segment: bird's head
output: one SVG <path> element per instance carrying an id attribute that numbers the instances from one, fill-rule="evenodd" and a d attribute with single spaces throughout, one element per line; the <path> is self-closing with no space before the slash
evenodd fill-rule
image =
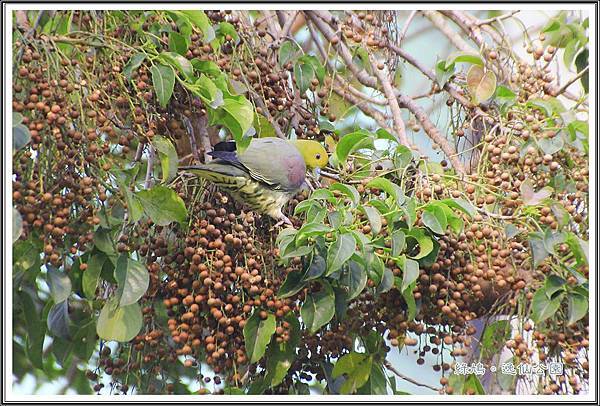
<path id="1" fill-rule="evenodd" d="M 319 142 L 312 140 L 295 140 L 291 141 L 299 151 L 303 157 L 306 165 L 309 170 L 317 171 L 326 166 L 328 162 L 328 156 L 327 152 L 323 146 Z"/>

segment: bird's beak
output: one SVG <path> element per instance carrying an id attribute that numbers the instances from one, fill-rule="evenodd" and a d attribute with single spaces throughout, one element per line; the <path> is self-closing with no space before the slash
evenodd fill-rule
<path id="1" fill-rule="evenodd" d="M 316 178 L 314 179 L 319 179 L 321 171 L 321 168 L 317 167 L 315 167 L 312 172 L 314 177 Z"/>

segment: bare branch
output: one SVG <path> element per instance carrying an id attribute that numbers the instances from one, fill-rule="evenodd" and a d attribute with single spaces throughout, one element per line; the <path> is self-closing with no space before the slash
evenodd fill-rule
<path id="1" fill-rule="evenodd" d="M 442 393 L 443 389 L 438 387 L 436 387 L 417 381 L 414 379 L 402 373 L 395 369 L 395 367 L 387 360 L 385 360 L 384 363 L 385 367 L 390 371 L 400 378 L 417 386 L 429 388 L 430 389 L 437 392 Z"/>
<path id="2" fill-rule="evenodd" d="M 406 35 L 407 32 L 409 27 L 412 22 L 418 11 L 417 10 L 413 10 L 409 16 L 400 35 L 398 39 L 398 43 L 401 44 Z"/>
<path id="3" fill-rule="evenodd" d="M 402 95 L 398 97 L 398 99 L 402 105 L 409 109 L 415 116 L 420 123 L 426 133 L 433 142 L 437 144 L 447 157 L 458 174 L 465 175 L 465 169 L 462 163 L 458 158 L 455 149 L 441 133 L 429 118 L 426 112 L 413 100 L 409 96 Z"/>
<path id="4" fill-rule="evenodd" d="M 198 126 L 199 134 L 198 134 L 203 152 L 204 164 L 209 162 L 213 159 L 209 154 L 212 150 L 212 146 L 209 135 L 208 130 L 208 120 L 207 115 L 203 114 L 198 116 L 197 124 Z M 197 151 L 195 155 L 197 157 Z"/>
<path id="5" fill-rule="evenodd" d="M 377 64 L 372 55 L 369 55 L 370 61 L 374 72 L 382 86 L 385 95 L 388 101 L 392 114 L 395 132 L 401 145 L 409 146 L 410 144 L 406 135 L 406 131 L 405 126 L 397 99 L 396 98 L 391 84 L 388 78 L 384 72 L 378 68 Z"/>
<path id="6" fill-rule="evenodd" d="M 515 15 L 520 12 L 519 10 L 515 10 L 498 16 L 482 20 L 480 20 L 475 24 L 480 26 L 507 19 Z"/>
<path id="7" fill-rule="evenodd" d="M 439 12 L 431 10 L 423 11 L 424 16 L 428 18 L 437 29 L 444 34 L 457 49 L 464 52 L 474 52 L 473 47 L 463 40 L 461 36 L 449 26 L 447 22 L 442 16 Z"/>
<path id="8" fill-rule="evenodd" d="M 554 96 L 558 96 L 566 92 L 568 87 L 570 86 L 578 80 L 582 78 L 588 71 L 590 66 L 586 66 L 585 68 L 581 70 L 578 74 L 567 82 L 557 90 L 553 92 Z"/>

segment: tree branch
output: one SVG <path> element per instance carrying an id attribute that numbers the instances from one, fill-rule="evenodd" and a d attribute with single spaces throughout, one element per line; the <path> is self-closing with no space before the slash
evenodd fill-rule
<path id="1" fill-rule="evenodd" d="M 382 86 L 385 95 L 388 101 L 393 120 L 395 132 L 401 145 L 410 146 L 406 133 L 405 125 L 402 116 L 399 105 L 394 93 L 391 83 L 383 71 L 378 68 L 377 64 L 372 55 L 369 55 L 370 62 L 374 72 Z"/>
<path id="2" fill-rule="evenodd" d="M 390 371 L 400 378 L 417 386 L 429 388 L 430 389 L 437 392 L 442 393 L 443 389 L 438 387 L 436 387 L 423 383 L 419 382 L 414 379 L 410 377 L 405 375 L 397 370 L 395 368 L 388 360 L 385 360 L 384 363 L 385 367 Z"/>
<path id="3" fill-rule="evenodd" d="M 456 48 L 461 51 L 466 52 L 475 52 L 475 50 L 465 41 L 462 38 L 457 32 L 453 30 L 449 27 L 447 22 L 442 16 L 439 12 L 431 10 L 423 11 L 424 16 L 430 20 L 435 27 L 447 37 L 454 46 Z"/>

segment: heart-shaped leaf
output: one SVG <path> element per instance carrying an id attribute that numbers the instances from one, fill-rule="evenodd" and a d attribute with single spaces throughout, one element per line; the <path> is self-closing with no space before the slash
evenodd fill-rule
<path id="1" fill-rule="evenodd" d="M 494 93 L 496 89 L 496 75 L 491 71 L 485 72 L 481 66 L 477 65 L 472 65 L 467 74 L 467 85 L 475 103 L 479 104 L 488 100 Z"/>

